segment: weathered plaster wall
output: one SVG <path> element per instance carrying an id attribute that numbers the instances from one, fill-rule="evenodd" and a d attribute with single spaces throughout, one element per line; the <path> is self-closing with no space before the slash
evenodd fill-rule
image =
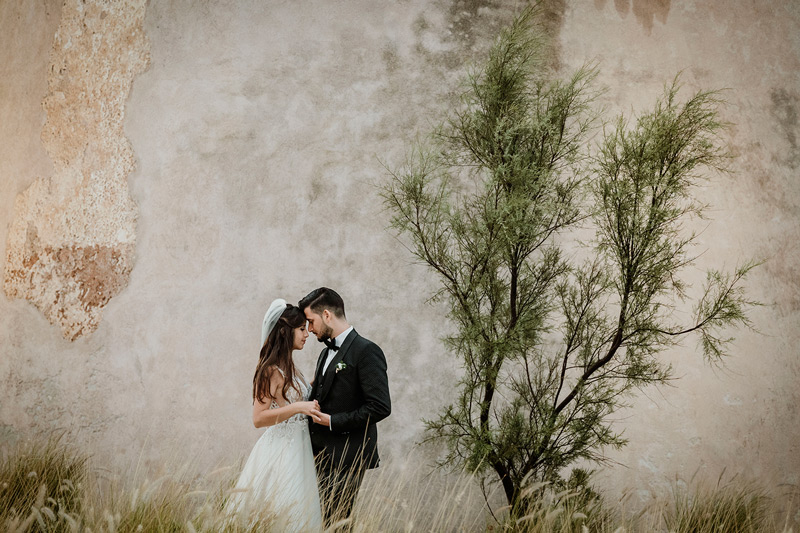
<path id="1" fill-rule="evenodd" d="M 129 78 L 113 87 L 114 121 L 96 114 L 98 98 L 70 111 L 111 129 L 94 130 L 112 149 L 60 159 L 52 141 L 76 142 L 97 137 L 40 135 L 57 124 L 52 113 L 54 37 L 70 3 L 5 0 L 0 1 L 0 176 L 2 195 L 0 251 L 9 272 L 25 253 L 31 220 L 42 247 L 103 245 L 122 251 L 124 276 L 102 271 L 97 279 L 118 279 L 119 293 L 103 300 L 103 314 L 71 342 L 25 299 L 0 298 L 0 440 L 9 443 L 34 432 L 62 428 L 100 455 L 123 464 L 142 455 L 156 464 L 171 459 L 178 444 L 204 464 L 245 454 L 259 434 L 249 423 L 250 385 L 263 313 L 272 297 L 298 298 L 320 284 L 336 287 L 346 299 L 349 318 L 361 333 L 381 343 L 389 358 L 394 413 L 380 428 L 386 457 L 405 456 L 419 437 L 420 416 L 430 416 L 451 395 L 456 367 L 437 339 L 443 333 L 442 309 L 425 303 L 434 281 L 391 236 L 373 184 L 387 176 L 381 162 L 398 166 L 412 137 L 427 130 L 441 107 L 451 103 L 467 64 L 486 50 L 498 28 L 510 19 L 521 2 L 407 0 L 396 3 L 299 1 L 163 1 L 131 4 L 134 14 L 119 17 L 134 34 L 116 64 Z M 714 218 L 701 235 L 710 252 L 701 257 L 700 267 L 731 265 L 754 254 L 767 260 L 750 281 L 752 294 L 766 303 L 753 317 L 762 334 L 742 331 L 725 370 L 705 367 L 691 342 L 667 354 L 682 378 L 671 388 L 647 391 L 619 418 L 631 442 L 605 472 L 610 487 L 635 489 L 644 502 L 677 475 L 688 478 L 698 469 L 715 479 L 722 468 L 796 487 L 800 473 L 798 393 L 800 304 L 798 284 L 798 127 L 800 11 L 792 0 L 758 4 L 685 2 L 679 6 L 663 0 L 589 0 L 548 3 L 548 25 L 556 40 L 557 64 L 566 72 L 592 59 L 599 60 L 609 113 L 647 109 L 678 70 L 687 89 L 728 87 L 731 144 L 738 154 L 733 175 L 715 177 L 702 192 Z M 113 190 L 113 202 L 96 210 L 81 187 Z M 25 295 L 79 281 L 72 272 L 47 284 L 34 278 Z M 312 342 L 297 356 L 302 369 L 311 370 L 319 345 Z M 93 72 L 80 83 L 104 88 L 103 73 Z M 53 252 L 51 266 L 33 271 L 58 273 L 65 263 Z M 43 227 L 74 228 L 47 242 Z M 32 185 L 43 190 L 40 203 L 30 203 Z M 80 214 L 81 225 L 64 222 L 70 213 Z M 690 281 L 699 284 L 704 274 L 698 269 Z M 144 14 L 143 34 L 133 19 Z M 149 45 L 150 67 L 142 72 Z"/>

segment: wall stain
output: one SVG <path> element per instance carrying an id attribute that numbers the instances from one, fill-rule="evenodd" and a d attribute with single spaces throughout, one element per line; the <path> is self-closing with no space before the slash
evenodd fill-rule
<path id="1" fill-rule="evenodd" d="M 552 68 L 556 70 L 561 68 L 560 57 L 561 53 L 560 46 L 560 35 L 563 25 L 566 8 L 566 0 L 543 0 L 540 4 L 542 12 L 540 19 L 547 37 L 548 51 L 547 58 Z"/>
<path id="2" fill-rule="evenodd" d="M 447 14 L 448 24 L 455 39 L 461 44 L 461 48 L 467 50 L 473 47 L 479 35 L 479 23 L 476 19 L 479 15 L 480 9 L 490 10 L 495 7 L 495 3 L 488 0 L 453 0 L 450 4 Z"/>
<path id="3" fill-rule="evenodd" d="M 644 27 L 649 35 L 654 27 L 654 21 L 657 20 L 662 24 L 666 24 L 671 6 L 671 0 L 614 0 L 614 6 L 619 15 L 625 19 L 631 10 L 638 22 Z M 594 0 L 594 4 L 597 9 L 604 9 L 609 0 Z"/>
<path id="4" fill-rule="evenodd" d="M 401 102 L 403 109 L 415 109 L 416 113 L 404 112 L 384 115 L 374 127 L 373 137 L 380 140 L 389 140 L 399 132 L 411 141 L 415 134 L 429 130 L 436 122 L 444 117 L 443 112 L 459 105 L 464 80 L 468 72 L 473 72 L 484 64 L 501 30 L 507 27 L 531 2 L 507 2 L 488 0 L 438 0 L 409 17 L 407 24 L 414 39 L 406 47 L 399 47 L 393 40 L 386 40 L 382 46 L 381 60 L 388 82 L 380 91 L 380 97 L 386 101 Z M 566 0 L 542 0 L 537 6 L 536 29 L 543 36 L 545 66 L 557 71 L 560 66 L 558 43 L 566 9 Z M 314 201 L 317 197 L 313 194 L 309 201 Z M 396 75 L 405 71 L 405 75 Z"/>
<path id="5" fill-rule="evenodd" d="M 796 230 L 790 234 L 780 237 L 769 244 L 768 258 L 763 265 L 774 286 L 773 293 L 774 301 L 766 303 L 775 305 L 775 309 L 779 316 L 788 317 L 795 316 L 800 310 L 800 287 L 797 282 L 800 277 L 800 246 L 797 241 L 800 237 L 800 231 Z"/>
<path id="6" fill-rule="evenodd" d="M 488 0 L 452 0 L 447 8 L 446 17 L 452 38 L 458 45 L 458 50 L 462 56 L 474 51 L 478 42 L 492 44 L 502 28 L 512 21 L 514 17 L 532 3 L 520 3 L 512 9 L 502 3 Z M 566 8 L 566 0 L 541 0 L 536 7 L 538 12 L 536 21 L 545 35 L 548 62 L 555 68 L 559 66 L 557 44 Z"/>
<path id="7" fill-rule="evenodd" d="M 385 68 L 388 74 L 392 74 L 398 71 L 400 67 L 400 58 L 399 58 L 396 44 L 390 42 L 385 44 L 382 50 L 381 55 Z"/>
<path id="8" fill-rule="evenodd" d="M 800 133 L 800 122 L 798 119 L 798 104 L 800 100 L 797 95 L 791 94 L 784 88 L 774 88 L 770 93 L 770 100 L 771 102 L 770 113 L 779 126 L 781 135 L 785 138 L 789 146 L 788 153 L 781 161 L 793 169 L 796 169 L 800 163 L 800 147 L 798 144 L 798 133 Z"/>
<path id="9" fill-rule="evenodd" d="M 427 11 L 420 12 L 413 22 L 411 28 L 416 40 L 414 51 L 431 72 L 435 70 L 446 74 L 463 72 L 465 65 L 481 65 L 500 32 L 510 24 L 526 7 L 531 6 L 530 2 L 511 3 L 488 0 L 441 0 L 434 5 L 441 11 L 437 14 L 426 15 Z M 547 64 L 555 69 L 559 68 L 558 37 L 562 26 L 566 8 L 566 0 L 542 0 L 537 7 L 536 30 L 544 34 L 545 56 Z M 393 55 L 385 53 L 384 60 L 388 68 L 395 68 Z M 441 43 L 440 49 L 431 49 L 429 41 Z"/>

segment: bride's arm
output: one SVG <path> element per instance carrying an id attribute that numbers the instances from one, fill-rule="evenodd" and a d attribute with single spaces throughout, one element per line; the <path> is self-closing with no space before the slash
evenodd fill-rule
<path id="1" fill-rule="evenodd" d="M 310 416 L 315 421 L 319 421 L 319 411 L 315 402 L 309 401 L 290 403 L 281 407 L 270 409 L 268 404 L 263 403 L 255 400 L 253 408 L 253 423 L 256 428 L 266 427 L 275 425 L 288 419 L 297 414 L 304 414 Z"/>
<path id="2" fill-rule="evenodd" d="M 313 421 L 318 421 L 320 413 L 318 404 L 314 401 L 308 401 L 288 403 L 281 393 L 283 382 L 282 376 L 277 372 L 273 372 L 270 385 L 270 392 L 271 398 L 264 398 L 265 401 L 255 400 L 253 406 L 253 423 L 256 428 L 266 427 L 275 425 L 288 419 L 297 414 L 304 414 L 311 417 Z M 279 407 L 271 409 L 272 397 Z"/>

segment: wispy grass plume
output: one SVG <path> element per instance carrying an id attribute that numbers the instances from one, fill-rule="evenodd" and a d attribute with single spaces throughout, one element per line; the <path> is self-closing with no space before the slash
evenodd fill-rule
<path id="1" fill-rule="evenodd" d="M 83 504 L 82 491 L 87 475 L 87 457 L 63 444 L 59 437 L 52 437 L 45 441 L 26 442 L 10 450 L 4 450 L 0 464 L 0 525 L 4 531 L 76 531 Z"/>

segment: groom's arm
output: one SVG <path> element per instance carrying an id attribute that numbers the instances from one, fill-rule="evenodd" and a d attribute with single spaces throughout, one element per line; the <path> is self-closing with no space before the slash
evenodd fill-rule
<path id="1" fill-rule="evenodd" d="M 391 411 L 391 404 L 388 383 L 386 359 L 382 351 L 376 344 L 370 342 L 365 346 L 358 364 L 358 384 L 361 389 L 364 400 L 363 404 L 353 411 L 331 414 L 330 421 L 331 432 L 338 433 L 350 432 L 365 429 L 369 423 L 376 423 L 390 415 Z"/>

